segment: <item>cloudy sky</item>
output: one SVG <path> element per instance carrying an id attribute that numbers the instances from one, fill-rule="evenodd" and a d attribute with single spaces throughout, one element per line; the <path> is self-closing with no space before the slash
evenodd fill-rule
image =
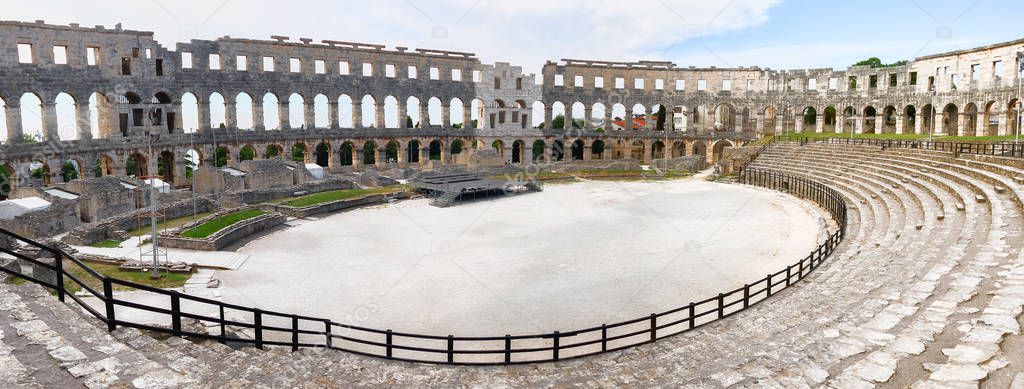
<path id="1" fill-rule="evenodd" d="M 390 47 L 401 46 L 476 52 L 483 62 L 502 61 L 524 66 L 527 72 L 538 72 L 544 61 L 564 58 L 618 60 L 670 60 L 682 66 L 759 66 L 775 68 L 843 67 L 866 57 L 877 56 L 888 62 L 934 53 L 1024 37 L 1024 29 L 1011 11 L 1020 7 L 1017 2 L 990 0 L 941 1 L 931 0 L 847 1 L 775 0 L 674 0 L 630 1 L 592 0 L 580 1 L 523 0 L 515 1 L 475 0 L 387 0 L 367 1 L 164 0 L 112 1 L 84 0 L 6 0 L 1 18 L 28 21 L 42 19 L 52 23 L 113 26 L 120 21 L 127 28 L 153 31 L 165 46 L 173 49 L 173 42 L 229 36 L 266 39 L 273 35 L 379 43 Z"/>

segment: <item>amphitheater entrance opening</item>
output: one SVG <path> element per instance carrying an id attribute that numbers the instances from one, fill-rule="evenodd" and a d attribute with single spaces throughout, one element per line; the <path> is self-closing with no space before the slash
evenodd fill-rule
<path id="1" fill-rule="evenodd" d="M 584 160 L 584 148 L 585 146 L 582 140 L 577 139 L 572 143 L 571 150 L 571 160 Z"/>
<path id="2" fill-rule="evenodd" d="M 563 141 L 559 140 L 555 140 L 552 145 L 551 152 L 551 157 L 552 161 L 564 161 L 564 145 Z"/>
<path id="3" fill-rule="evenodd" d="M 964 111 L 964 119 L 963 132 L 960 136 L 974 136 L 977 134 L 978 114 L 978 110 L 976 105 L 973 102 L 966 105 Z"/>
<path id="4" fill-rule="evenodd" d="M 706 156 L 707 154 L 707 147 L 705 143 L 701 141 L 697 141 L 693 144 L 692 151 L 692 155 L 699 156 Z"/>
<path id="5" fill-rule="evenodd" d="M 279 145 L 275 144 L 271 144 L 265 147 L 264 154 L 265 158 L 269 159 L 281 156 L 283 151 L 283 147 Z"/>
<path id="6" fill-rule="evenodd" d="M 410 140 L 407 145 L 407 162 L 412 163 L 419 163 L 420 155 L 420 144 L 418 140 Z"/>
<path id="7" fill-rule="evenodd" d="M 903 115 L 903 134 L 910 134 L 915 133 L 916 129 L 916 109 L 913 105 L 909 105 L 905 107 Z"/>
<path id="8" fill-rule="evenodd" d="M 645 146 L 643 142 L 639 140 L 635 140 L 637 141 L 632 142 L 630 150 L 630 158 L 639 161 L 643 161 L 645 153 Z"/>
<path id="9" fill-rule="evenodd" d="M 591 158 L 599 160 L 603 158 L 603 154 L 605 150 L 605 144 L 603 140 L 598 139 L 593 141 L 591 147 Z"/>
<path id="10" fill-rule="evenodd" d="M 534 140 L 532 147 L 532 161 L 535 163 L 542 162 L 544 158 L 544 151 L 546 148 L 546 143 L 542 140 Z"/>
<path id="11" fill-rule="evenodd" d="M 127 176 L 143 177 L 148 175 L 147 158 L 140 153 L 133 153 L 126 159 L 125 170 Z"/>
<path id="12" fill-rule="evenodd" d="M 172 184 L 176 183 L 175 182 L 174 172 L 175 164 L 174 152 L 167 150 L 160 152 L 158 163 L 158 175 L 160 175 L 163 181 Z"/>
<path id="13" fill-rule="evenodd" d="M 721 161 L 724 153 L 724 149 L 728 147 L 733 147 L 732 143 L 726 140 L 720 140 L 715 142 L 713 146 L 712 153 L 712 160 L 711 162 L 715 163 Z"/>
<path id="14" fill-rule="evenodd" d="M 665 159 L 665 144 L 661 141 L 655 141 L 652 145 L 651 149 L 652 153 L 652 159 Z"/>
<path id="15" fill-rule="evenodd" d="M 883 119 L 882 134 L 892 134 L 896 133 L 897 125 L 897 115 L 895 107 L 891 106 L 886 106 L 883 111 Z"/>
<path id="16" fill-rule="evenodd" d="M 867 106 L 863 111 L 863 123 L 861 132 L 867 134 L 872 134 L 876 133 L 876 117 L 877 113 L 876 109 L 872 106 Z"/>
<path id="17" fill-rule="evenodd" d="M 429 160 L 441 160 L 441 151 L 442 149 L 440 140 L 434 140 L 429 143 Z"/>
<path id="18" fill-rule="evenodd" d="M 256 150 L 250 145 L 245 145 L 239 149 L 238 156 L 238 161 L 245 161 L 254 160 L 256 157 Z"/>
<path id="19" fill-rule="evenodd" d="M 344 142 L 339 148 L 339 164 L 342 166 L 353 166 L 354 149 L 354 145 L 350 142 Z"/>
<path id="20" fill-rule="evenodd" d="M 958 107 L 951 103 L 944 107 L 942 115 L 942 128 L 940 133 L 955 136 L 959 135 L 958 130 L 959 121 L 958 120 Z"/>
<path id="21" fill-rule="evenodd" d="M 520 140 L 515 140 L 512 145 L 512 156 L 511 161 L 513 164 L 517 164 L 522 163 L 523 159 L 522 160 L 523 148 L 523 142 Z"/>
<path id="22" fill-rule="evenodd" d="M 315 151 L 315 162 L 318 166 L 325 167 L 329 166 L 330 150 L 330 146 L 325 142 L 321 142 L 316 145 Z"/>
<path id="23" fill-rule="evenodd" d="M 0 165 L 0 201 L 7 200 L 10 194 L 15 187 L 17 180 L 14 168 L 9 164 Z"/>
<path id="24" fill-rule="evenodd" d="M 364 165 L 375 165 L 377 160 L 377 145 L 372 141 L 368 141 L 364 143 L 363 152 L 363 161 L 362 161 Z"/>

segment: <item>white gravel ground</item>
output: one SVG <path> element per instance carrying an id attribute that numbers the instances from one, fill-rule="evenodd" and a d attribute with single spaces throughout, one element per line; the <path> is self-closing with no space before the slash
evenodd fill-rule
<path id="1" fill-rule="evenodd" d="M 425 199 L 334 214 L 319 220 L 295 221 L 293 226 L 250 242 L 238 251 L 252 255 L 240 270 L 220 271 L 215 276 L 223 281 L 223 299 L 228 302 L 333 319 L 358 325 L 430 334 L 493 335 L 562 331 L 633 318 L 677 307 L 753 281 L 799 260 L 815 248 L 825 224 L 815 210 L 795 198 L 760 189 L 691 179 L 665 182 L 592 182 L 547 186 L 543 192 L 443 208 L 430 207 Z"/>

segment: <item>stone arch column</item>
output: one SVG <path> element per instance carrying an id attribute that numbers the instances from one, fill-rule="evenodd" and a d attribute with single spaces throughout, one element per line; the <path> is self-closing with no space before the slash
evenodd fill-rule
<path id="1" fill-rule="evenodd" d="M 92 139 L 91 124 L 89 118 L 89 106 L 87 101 L 86 104 L 81 104 L 76 101 L 76 110 L 75 114 L 76 116 L 75 121 L 78 128 L 78 139 Z"/>
<path id="2" fill-rule="evenodd" d="M 895 113 L 896 119 L 895 117 L 896 134 L 903 134 L 903 113 L 902 113 L 898 111 Z"/>
<path id="3" fill-rule="evenodd" d="M 7 144 L 17 144 L 23 142 L 23 130 L 21 122 L 20 102 L 16 100 L 12 99 L 12 101 L 7 102 L 6 109 L 5 108 L 7 127 L 8 131 L 7 138 Z"/>
<path id="4" fill-rule="evenodd" d="M 357 101 L 358 100 L 353 99 L 352 104 L 352 122 L 353 128 L 358 129 L 363 128 L 362 121 L 362 105 L 361 100 Z"/>
<path id="5" fill-rule="evenodd" d="M 383 98 L 378 99 L 375 97 L 376 102 L 374 105 L 375 113 L 375 128 L 382 129 L 386 128 L 384 117 L 384 109 L 385 99 Z"/>
<path id="6" fill-rule="evenodd" d="M 291 129 L 290 124 L 290 102 L 288 98 L 282 99 L 279 98 L 278 111 L 279 126 L 280 130 L 286 130 Z"/>
<path id="7" fill-rule="evenodd" d="M 754 129 L 757 135 L 760 136 L 764 134 L 764 113 L 760 112 L 755 115 L 755 129 Z"/>
<path id="8" fill-rule="evenodd" d="M 784 115 L 781 111 L 777 111 L 775 115 L 775 133 L 778 134 L 782 134 L 784 130 Z"/>
<path id="9" fill-rule="evenodd" d="M 314 101 L 315 97 L 308 99 L 304 99 L 303 104 L 303 110 L 304 126 L 306 130 L 310 130 L 315 128 L 315 122 Z"/>
<path id="10" fill-rule="evenodd" d="M 584 130 L 588 131 L 592 131 L 594 129 L 592 123 L 591 119 L 592 113 L 592 105 L 584 105 Z"/>
<path id="11" fill-rule="evenodd" d="M 406 104 L 402 103 L 398 103 L 396 109 L 398 120 L 398 129 L 407 129 L 408 127 L 406 117 L 408 116 L 406 112 Z"/>
<path id="12" fill-rule="evenodd" d="M 470 105 L 468 108 L 465 103 L 462 104 L 463 108 L 462 113 L 463 111 L 463 128 L 470 128 L 471 122 L 472 121 L 471 116 L 471 101 L 473 100 L 470 100 Z"/>
<path id="13" fill-rule="evenodd" d="M 544 128 L 548 130 L 552 129 L 552 119 L 553 112 L 552 108 L 549 103 L 549 105 L 545 105 L 544 110 Z"/>
<path id="14" fill-rule="evenodd" d="M 258 102 L 253 98 L 252 109 L 253 127 L 254 131 L 263 131 L 266 129 L 264 123 L 263 101 L 262 97 Z"/>
<path id="15" fill-rule="evenodd" d="M 56 110 L 56 102 L 44 101 L 41 106 L 43 118 L 43 127 L 42 132 L 45 140 L 55 141 L 59 141 L 59 134 Z"/>
<path id="16" fill-rule="evenodd" d="M 442 126 L 445 128 L 451 128 L 450 108 L 450 104 L 442 103 L 441 108 L 441 116 Z"/>
<path id="17" fill-rule="evenodd" d="M 211 118 L 210 107 L 208 99 L 201 99 L 201 94 L 196 96 L 197 100 L 198 124 L 199 127 L 197 131 L 204 128 L 211 128 Z"/>
<path id="18" fill-rule="evenodd" d="M 238 126 L 237 121 L 237 103 L 235 98 L 226 98 L 225 101 L 225 127 L 229 129 L 237 129 Z"/>
<path id="19" fill-rule="evenodd" d="M 822 112 L 818 112 L 816 113 L 815 122 L 816 126 L 815 127 L 815 132 L 817 133 L 821 133 L 823 132 L 824 120 L 824 113 Z"/>
<path id="20" fill-rule="evenodd" d="M 611 131 L 613 125 L 611 119 L 611 113 L 612 107 L 606 107 L 604 111 L 603 120 L 603 125 L 602 123 L 603 128 L 606 133 Z"/>
<path id="21" fill-rule="evenodd" d="M 328 108 L 327 113 L 329 121 L 329 128 L 333 129 L 337 129 L 340 127 L 339 118 L 339 114 L 338 110 L 339 104 L 337 98 L 333 98 L 328 97 L 328 102 L 327 104 Z"/>
<path id="22" fill-rule="evenodd" d="M 426 100 L 422 99 L 418 99 L 419 110 L 418 115 L 419 128 L 425 128 L 429 127 L 428 104 L 427 102 L 429 98 Z"/>

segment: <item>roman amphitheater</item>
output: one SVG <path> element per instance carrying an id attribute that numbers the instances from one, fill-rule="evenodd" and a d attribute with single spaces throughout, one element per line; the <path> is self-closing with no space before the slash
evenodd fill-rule
<path id="1" fill-rule="evenodd" d="M 226 37 L 163 46 L 147 31 L 4 20 L 0 25 L 0 179 L 0 384 L 4 387 L 622 387 L 811 387 L 1024 388 L 1024 147 L 1017 145 L 1023 40 L 919 57 L 900 64 L 833 69 L 697 68 L 661 61 L 620 62 L 568 59 L 547 62 L 538 75 L 507 63 L 484 64 L 472 53 L 281 36 L 266 40 Z"/>

